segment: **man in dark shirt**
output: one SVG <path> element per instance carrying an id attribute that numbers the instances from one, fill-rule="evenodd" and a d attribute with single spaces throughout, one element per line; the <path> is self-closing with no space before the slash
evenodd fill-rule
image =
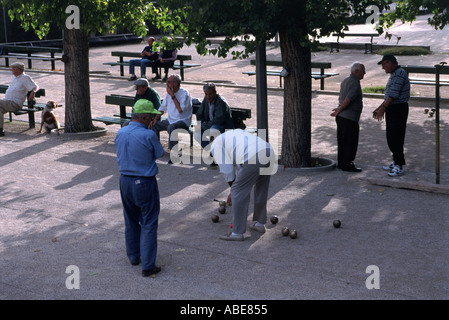
<path id="1" fill-rule="evenodd" d="M 163 81 L 167 81 L 169 68 L 173 68 L 174 62 L 176 60 L 177 56 L 177 49 L 167 50 L 169 49 L 164 49 L 152 66 L 152 72 L 156 74 L 156 76 L 152 79 L 154 80 L 161 79 L 161 75 L 159 73 L 158 69 L 162 67 L 164 68 L 165 77 L 161 80 Z"/>
<path id="2" fill-rule="evenodd" d="M 232 116 L 230 108 L 226 100 L 217 93 L 215 83 L 208 83 L 203 86 L 203 90 L 205 95 L 200 107 L 196 114 L 197 121 L 200 121 L 201 129 L 194 134 L 195 139 L 201 144 L 202 148 L 205 148 L 209 143 L 213 141 L 213 136 L 222 133 L 227 129 L 233 129 L 234 127 L 232 120 Z M 207 136 L 210 136 L 210 139 L 202 139 L 205 131 Z M 206 132 L 208 130 L 218 130 L 215 132 Z"/>
<path id="3" fill-rule="evenodd" d="M 161 105 L 161 100 L 159 95 L 154 88 L 152 88 L 149 84 L 148 80 L 144 78 L 143 78 L 136 80 L 134 83 L 136 91 L 136 94 L 134 99 L 134 103 L 141 99 L 145 99 L 150 101 L 154 104 L 153 105 L 156 110 L 160 110 L 159 109 Z M 155 118 L 152 122 L 150 126 L 151 128 L 155 124 L 158 118 Z"/>
<path id="4" fill-rule="evenodd" d="M 149 37 L 151 38 L 148 38 L 148 44 L 143 50 L 140 55 L 141 55 L 142 59 L 131 59 L 129 62 L 129 73 L 131 76 L 128 81 L 133 81 L 137 79 L 137 77 L 135 74 L 135 68 L 136 66 L 140 66 L 141 70 L 141 78 L 145 78 L 146 76 L 146 68 L 147 66 L 151 66 L 158 58 L 158 53 L 154 51 L 153 51 L 152 47 L 155 40 L 153 37 Z"/>
<path id="5" fill-rule="evenodd" d="M 363 96 L 360 83 L 366 73 L 364 65 L 358 62 L 351 64 L 351 74 L 342 81 L 340 88 L 339 105 L 330 115 L 336 117 L 337 129 L 338 157 L 338 168 L 344 171 L 353 172 L 359 172 L 363 170 L 356 167 L 353 162 L 356 156 L 358 146 L 359 134 L 359 121 L 363 106 Z"/>

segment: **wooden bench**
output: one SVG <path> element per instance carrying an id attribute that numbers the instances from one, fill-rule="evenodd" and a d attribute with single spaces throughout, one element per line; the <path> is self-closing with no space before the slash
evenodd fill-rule
<path id="1" fill-rule="evenodd" d="M 106 65 L 115 66 L 120 66 L 120 75 L 124 77 L 124 67 L 129 65 L 129 61 L 124 61 L 123 57 L 137 58 L 141 58 L 140 53 L 134 52 L 130 52 L 115 51 L 111 52 L 112 57 L 113 56 L 119 57 L 119 61 L 115 62 L 107 62 L 102 64 Z M 185 64 L 184 61 L 192 60 L 192 55 L 182 55 L 178 54 L 175 61 L 179 61 L 179 63 L 175 63 L 171 69 L 178 70 L 179 68 L 181 78 L 184 82 L 184 69 L 200 66 L 199 64 Z"/>
<path id="2" fill-rule="evenodd" d="M 361 43 L 365 46 L 365 54 L 369 53 L 368 52 L 372 53 L 373 51 L 373 38 L 375 37 L 379 37 L 379 33 L 335 33 L 331 35 L 333 36 L 337 36 L 337 41 L 335 42 L 328 42 L 330 45 L 330 53 L 334 52 L 334 48 L 337 52 L 339 52 L 340 46 L 340 38 L 351 37 L 361 38 L 366 37 L 370 38 L 370 42 L 365 42 Z M 351 44 L 355 44 L 357 43 L 351 42 Z"/>
<path id="3" fill-rule="evenodd" d="M 320 80 L 320 89 L 324 91 L 324 79 L 332 76 L 339 75 L 339 73 L 335 73 L 325 72 L 325 69 L 331 69 L 331 63 L 327 62 L 312 62 L 311 64 L 312 68 L 320 69 L 320 72 L 312 71 L 311 73 L 311 77 L 316 80 Z M 267 70 L 267 76 L 279 76 L 280 82 L 280 87 L 282 87 L 282 81 L 281 70 Z M 276 61 L 267 60 L 267 66 L 276 66 L 283 67 L 283 62 L 275 60 Z M 256 75 L 256 71 L 247 71 L 242 73 L 249 76 Z M 255 65 L 255 60 L 250 60 L 251 65 Z"/>
<path id="4" fill-rule="evenodd" d="M 35 112 L 42 111 L 46 104 L 44 103 L 35 103 L 34 106 L 30 107 L 29 108 L 28 104 L 26 100 L 22 108 L 22 109 L 14 112 L 9 112 L 9 120 L 11 123 L 12 119 L 12 113 L 16 115 L 28 114 L 29 128 L 35 128 Z M 45 89 L 40 89 L 35 93 L 35 97 L 41 97 L 45 96 Z M 8 86 L 6 85 L 0 85 L 0 93 L 4 94 L 8 88 Z"/>
<path id="5" fill-rule="evenodd" d="M 5 66 L 9 67 L 9 58 L 20 59 L 28 59 L 28 69 L 32 69 L 32 60 L 51 61 L 51 70 L 55 70 L 55 60 L 61 60 L 61 57 L 56 57 L 54 53 L 63 53 L 63 48 L 47 47 L 21 46 L 17 45 L 7 44 L 0 44 L 0 49 L 2 49 L 2 53 L 0 56 L 0 58 L 5 58 Z M 50 53 L 50 56 L 36 55 L 36 53 Z"/>
<path id="6" fill-rule="evenodd" d="M 93 118 L 92 120 L 102 122 L 107 125 L 116 124 L 123 126 L 123 124 L 131 119 L 131 112 L 127 112 L 125 108 L 134 106 L 134 96 L 128 96 L 112 94 L 105 96 L 105 104 L 118 105 L 120 111 L 112 116 L 105 116 Z M 235 128 L 246 129 L 245 120 L 251 118 L 251 110 L 242 108 L 231 108 L 231 113 Z M 190 145 L 193 146 L 193 130 L 197 123 L 197 121 L 192 119 L 192 121 L 189 132 L 190 136 Z M 196 115 L 200 107 L 200 103 L 197 99 L 193 99 L 198 102 L 193 104 L 193 111 L 192 113 Z"/>
<path id="7" fill-rule="evenodd" d="M 428 66 L 406 65 L 401 67 L 409 74 L 411 73 L 435 75 L 436 73 L 436 68 L 432 66 L 428 67 Z M 436 86 L 436 79 L 426 78 L 415 78 L 409 77 L 410 84 L 423 85 L 429 85 Z M 438 78 L 439 86 L 449 86 L 449 79 L 444 79 Z M 447 66 L 439 74 L 449 74 Z"/>

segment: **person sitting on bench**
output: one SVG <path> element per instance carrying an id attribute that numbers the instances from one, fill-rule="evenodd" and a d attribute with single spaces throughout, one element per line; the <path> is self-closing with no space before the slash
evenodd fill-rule
<path id="1" fill-rule="evenodd" d="M 6 136 L 3 130 L 4 118 L 4 114 L 8 112 L 13 112 L 21 110 L 29 92 L 28 99 L 29 101 L 34 100 L 35 94 L 39 89 L 39 86 L 34 82 L 30 76 L 24 73 L 24 64 L 20 62 L 16 62 L 11 65 L 11 69 L 13 76 L 12 80 L 5 94 L 4 99 L 0 99 L 0 137 Z"/>
<path id="2" fill-rule="evenodd" d="M 178 144 L 177 133 L 178 135 L 177 129 L 182 129 L 188 132 L 192 117 L 192 99 L 189 92 L 185 89 L 181 88 L 181 79 L 179 75 L 173 73 L 168 79 L 166 83 L 166 90 L 167 92 L 159 109 L 159 110 L 163 116 L 165 112 L 168 119 L 160 120 L 161 115 L 156 116 L 157 120 L 155 124 L 152 128 L 158 135 L 160 131 L 167 131 L 169 135 L 168 149 L 171 150 Z M 169 164 L 172 163 L 170 159 Z"/>
<path id="3" fill-rule="evenodd" d="M 194 132 L 194 138 L 201 144 L 202 148 L 206 148 L 213 140 L 214 136 L 217 136 L 225 131 L 225 129 L 234 129 L 234 125 L 232 119 L 231 109 L 226 100 L 217 93 L 215 83 L 206 83 L 203 87 L 203 89 L 205 96 L 199 109 L 196 114 L 196 119 L 201 122 L 200 130 Z M 206 136 L 210 138 L 206 140 Z"/>
<path id="4" fill-rule="evenodd" d="M 143 50 L 140 55 L 143 58 L 139 59 L 131 59 L 129 62 L 129 74 L 132 76 L 127 80 L 132 81 L 137 80 L 137 76 L 135 74 L 135 67 L 140 65 L 141 73 L 141 78 L 146 78 L 146 67 L 151 65 L 157 60 L 159 56 L 158 52 L 153 51 L 152 47 L 155 40 L 154 36 L 153 37 L 148 38 L 148 44 Z"/>
<path id="5" fill-rule="evenodd" d="M 167 77 L 169 68 L 173 68 L 174 62 L 176 60 L 177 56 L 177 49 L 169 50 L 165 49 L 159 54 L 159 58 L 152 65 L 152 72 L 156 74 L 156 76 L 152 79 L 154 80 L 161 79 L 161 75 L 159 75 L 158 68 L 163 67 L 164 67 L 165 76 L 162 80 L 163 82 L 167 81 Z"/>

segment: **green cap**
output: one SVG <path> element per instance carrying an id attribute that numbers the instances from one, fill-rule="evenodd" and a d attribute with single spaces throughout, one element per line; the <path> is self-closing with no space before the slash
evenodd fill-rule
<path id="1" fill-rule="evenodd" d="M 140 99 L 134 104 L 133 109 L 133 113 L 138 114 L 145 114 L 149 113 L 156 114 L 160 114 L 162 113 L 155 109 L 153 104 L 151 101 L 144 99 Z"/>

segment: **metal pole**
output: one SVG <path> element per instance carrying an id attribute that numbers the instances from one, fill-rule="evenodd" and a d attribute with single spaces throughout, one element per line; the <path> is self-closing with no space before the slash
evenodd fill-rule
<path id="1" fill-rule="evenodd" d="M 436 163 L 435 166 L 436 180 L 436 184 L 440 184 L 440 130 L 439 126 L 440 92 L 440 69 L 441 65 L 435 65 L 435 136 L 436 148 L 435 159 Z"/>
<path id="2" fill-rule="evenodd" d="M 265 43 L 258 45 L 256 51 L 256 81 L 257 103 L 257 130 L 265 129 L 265 140 L 268 141 L 268 131 L 267 92 L 266 60 L 266 44 Z M 263 138 L 264 134 L 259 137 Z"/>

